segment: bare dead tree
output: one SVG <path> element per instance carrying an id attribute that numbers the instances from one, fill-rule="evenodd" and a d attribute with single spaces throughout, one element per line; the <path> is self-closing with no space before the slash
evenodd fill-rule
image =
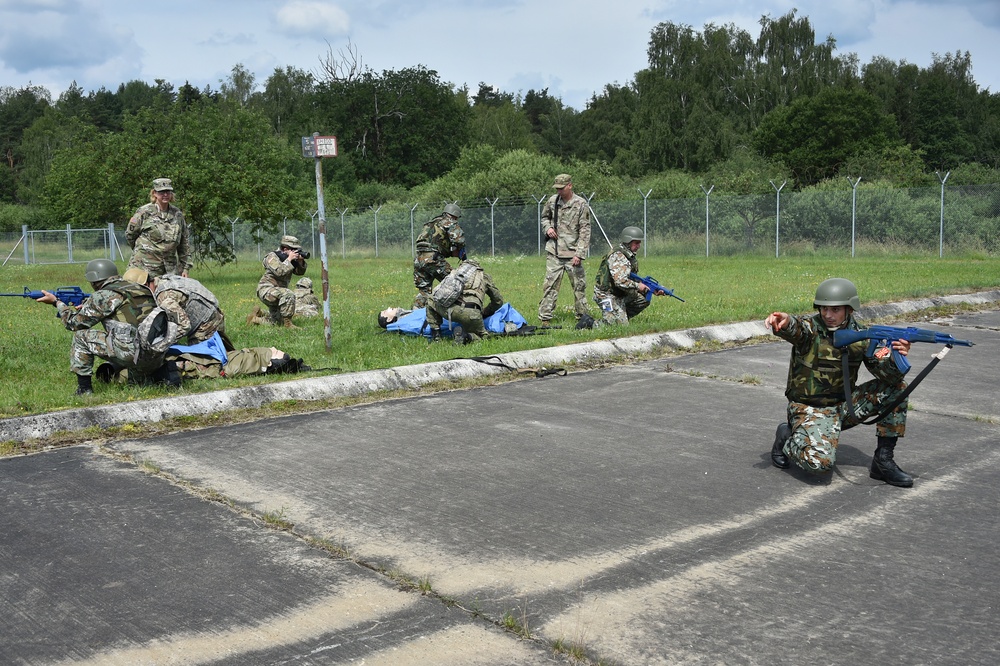
<path id="1" fill-rule="evenodd" d="M 349 39 L 347 46 L 334 54 L 332 46 L 327 42 L 328 49 L 325 57 L 319 58 L 321 68 L 319 72 L 313 72 L 317 79 L 327 83 L 348 83 L 356 80 L 365 69 L 363 59 L 360 55 L 356 46 Z"/>

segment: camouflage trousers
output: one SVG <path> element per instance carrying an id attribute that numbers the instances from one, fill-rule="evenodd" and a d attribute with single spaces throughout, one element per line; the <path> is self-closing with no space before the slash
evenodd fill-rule
<path id="1" fill-rule="evenodd" d="M 284 318 L 291 319 L 295 314 L 296 300 L 294 292 L 291 289 L 273 286 L 266 289 L 258 291 L 258 297 L 264 305 L 268 306 L 270 322 L 274 324 L 281 324 Z"/>
<path id="2" fill-rule="evenodd" d="M 450 319 L 452 326 L 461 325 L 465 334 L 469 336 L 472 341 L 476 341 L 487 335 L 481 309 L 456 305 L 450 308 L 446 308 L 436 305 L 432 300 L 426 310 L 426 321 L 431 329 L 440 328 L 444 320 Z"/>
<path id="3" fill-rule="evenodd" d="M 595 287 L 594 296 L 595 301 L 602 312 L 602 321 L 607 324 L 628 324 L 629 320 L 637 315 L 650 304 L 643 295 L 636 292 L 630 292 L 626 296 L 620 297 L 614 294 L 605 292 Z"/>
<path id="4" fill-rule="evenodd" d="M 789 402 L 787 416 L 793 434 L 784 447 L 785 454 L 800 467 L 808 472 L 819 473 L 830 471 L 835 463 L 841 430 L 854 426 L 857 422 L 846 422 L 846 403 L 825 407 L 815 407 L 796 402 Z M 871 380 L 856 387 L 852 394 L 854 410 L 858 420 L 863 420 L 877 413 L 883 405 L 893 402 L 905 390 L 906 384 L 890 385 L 878 380 Z M 908 401 L 904 401 L 875 424 L 877 437 L 904 437 Z"/>
<path id="5" fill-rule="evenodd" d="M 558 299 L 559 291 L 564 274 L 568 275 L 572 286 L 574 297 L 574 309 L 577 320 L 584 314 L 589 314 L 589 308 L 587 303 L 585 281 L 585 270 L 582 262 L 577 266 L 572 265 L 572 258 L 560 258 L 553 254 L 547 254 L 546 263 L 546 276 L 542 287 L 543 295 L 539 304 L 538 313 L 539 320 L 543 322 L 550 321 Z"/>
<path id="6" fill-rule="evenodd" d="M 450 264 L 436 252 L 420 252 L 414 260 L 414 284 L 418 292 L 413 303 L 412 309 L 424 308 L 428 306 L 433 284 L 436 279 L 440 283 L 452 270 Z"/>
<path id="7" fill-rule="evenodd" d="M 75 375 L 92 376 L 95 357 L 111 362 L 118 368 L 128 368 L 146 372 L 154 370 L 163 364 L 163 354 L 139 354 L 138 363 L 135 362 L 136 340 L 125 341 L 109 338 L 106 331 L 92 328 L 74 332 L 70 355 L 70 369 Z"/>

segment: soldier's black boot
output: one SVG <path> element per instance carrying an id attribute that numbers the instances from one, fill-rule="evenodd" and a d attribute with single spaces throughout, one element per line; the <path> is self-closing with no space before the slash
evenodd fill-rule
<path id="1" fill-rule="evenodd" d="M 77 395 L 93 394 L 92 381 L 92 376 L 77 375 L 78 386 L 75 393 Z"/>
<path id="2" fill-rule="evenodd" d="M 440 342 L 442 339 L 440 329 L 432 328 L 430 332 L 430 342 Z"/>
<path id="3" fill-rule="evenodd" d="M 894 437 L 878 437 L 876 450 L 873 457 L 870 469 L 870 478 L 881 480 L 891 485 L 902 487 L 910 487 L 914 484 L 912 476 L 900 469 L 894 460 L 894 448 L 898 439 Z"/>
<path id="4" fill-rule="evenodd" d="M 787 422 L 783 422 L 777 428 L 775 436 L 775 440 L 772 446 L 771 456 L 772 464 L 777 467 L 783 469 L 789 468 L 790 462 L 783 450 L 784 444 L 791 436 L 791 429 Z"/>
<path id="5" fill-rule="evenodd" d="M 459 345 L 465 345 L 468 341 L 462 326 L 457 324 L 452 328 L 453 334 L 453 340 L 454 344 Z"/>

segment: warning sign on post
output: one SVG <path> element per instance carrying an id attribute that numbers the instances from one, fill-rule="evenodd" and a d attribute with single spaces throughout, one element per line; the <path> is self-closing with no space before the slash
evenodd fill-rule
<path id="1" fill-rule="evenodd" d="M 337 138 L 334 136 L 307 136 L 302 138 L 302 151 L 304 157 L 333 157 L 337 156 Z"/>

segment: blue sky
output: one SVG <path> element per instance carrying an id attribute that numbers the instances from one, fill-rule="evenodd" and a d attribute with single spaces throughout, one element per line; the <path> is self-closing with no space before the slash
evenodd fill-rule
<path id="1" fill-rule="evenodd" d="M 781 16 L 794 7 L 812 23 L 819 41 L 831 34 L 837 39 L 838 53 L 856 52 L 863 64 L 878 55 L 927 67 L 934 53 L 971 52 L 974 78 L 981 87 L 1000 93 L 1000 3 L 996 0 L 856 0 L 787 2 L 780 0 L 575 0 L 566 3 L 547 0 L 175 0 L 167 2 L 138 2 L 134 0 L 0 0 L 0 86 L 43 85 L 56 97 L 75 80 L 86 92 L 103 87 L 113 90 L 122 82 L 138 79 L 151 83 L 156 79 L 217 89 L 237 62 L 256 75 L 259 86 L 278 67 L 291 66 L 316 73 L 328 53 L 341 54 L 350 43 L 365 65 L 377 71 L 422 65 L 437 72 L 443 81 L 477 90 L 481 81 L 513 93 L 544 89 L 578 110 L 607 83 L 625 84 L 647 64 L 646 51 L 650 30 L 660 21 L 688 24 L 700 31 L 706 23 L 734 23 L 756 36 L 761 15 Z M 559 46 L 552 46 L 551 35 L 559 35 Z"/>

